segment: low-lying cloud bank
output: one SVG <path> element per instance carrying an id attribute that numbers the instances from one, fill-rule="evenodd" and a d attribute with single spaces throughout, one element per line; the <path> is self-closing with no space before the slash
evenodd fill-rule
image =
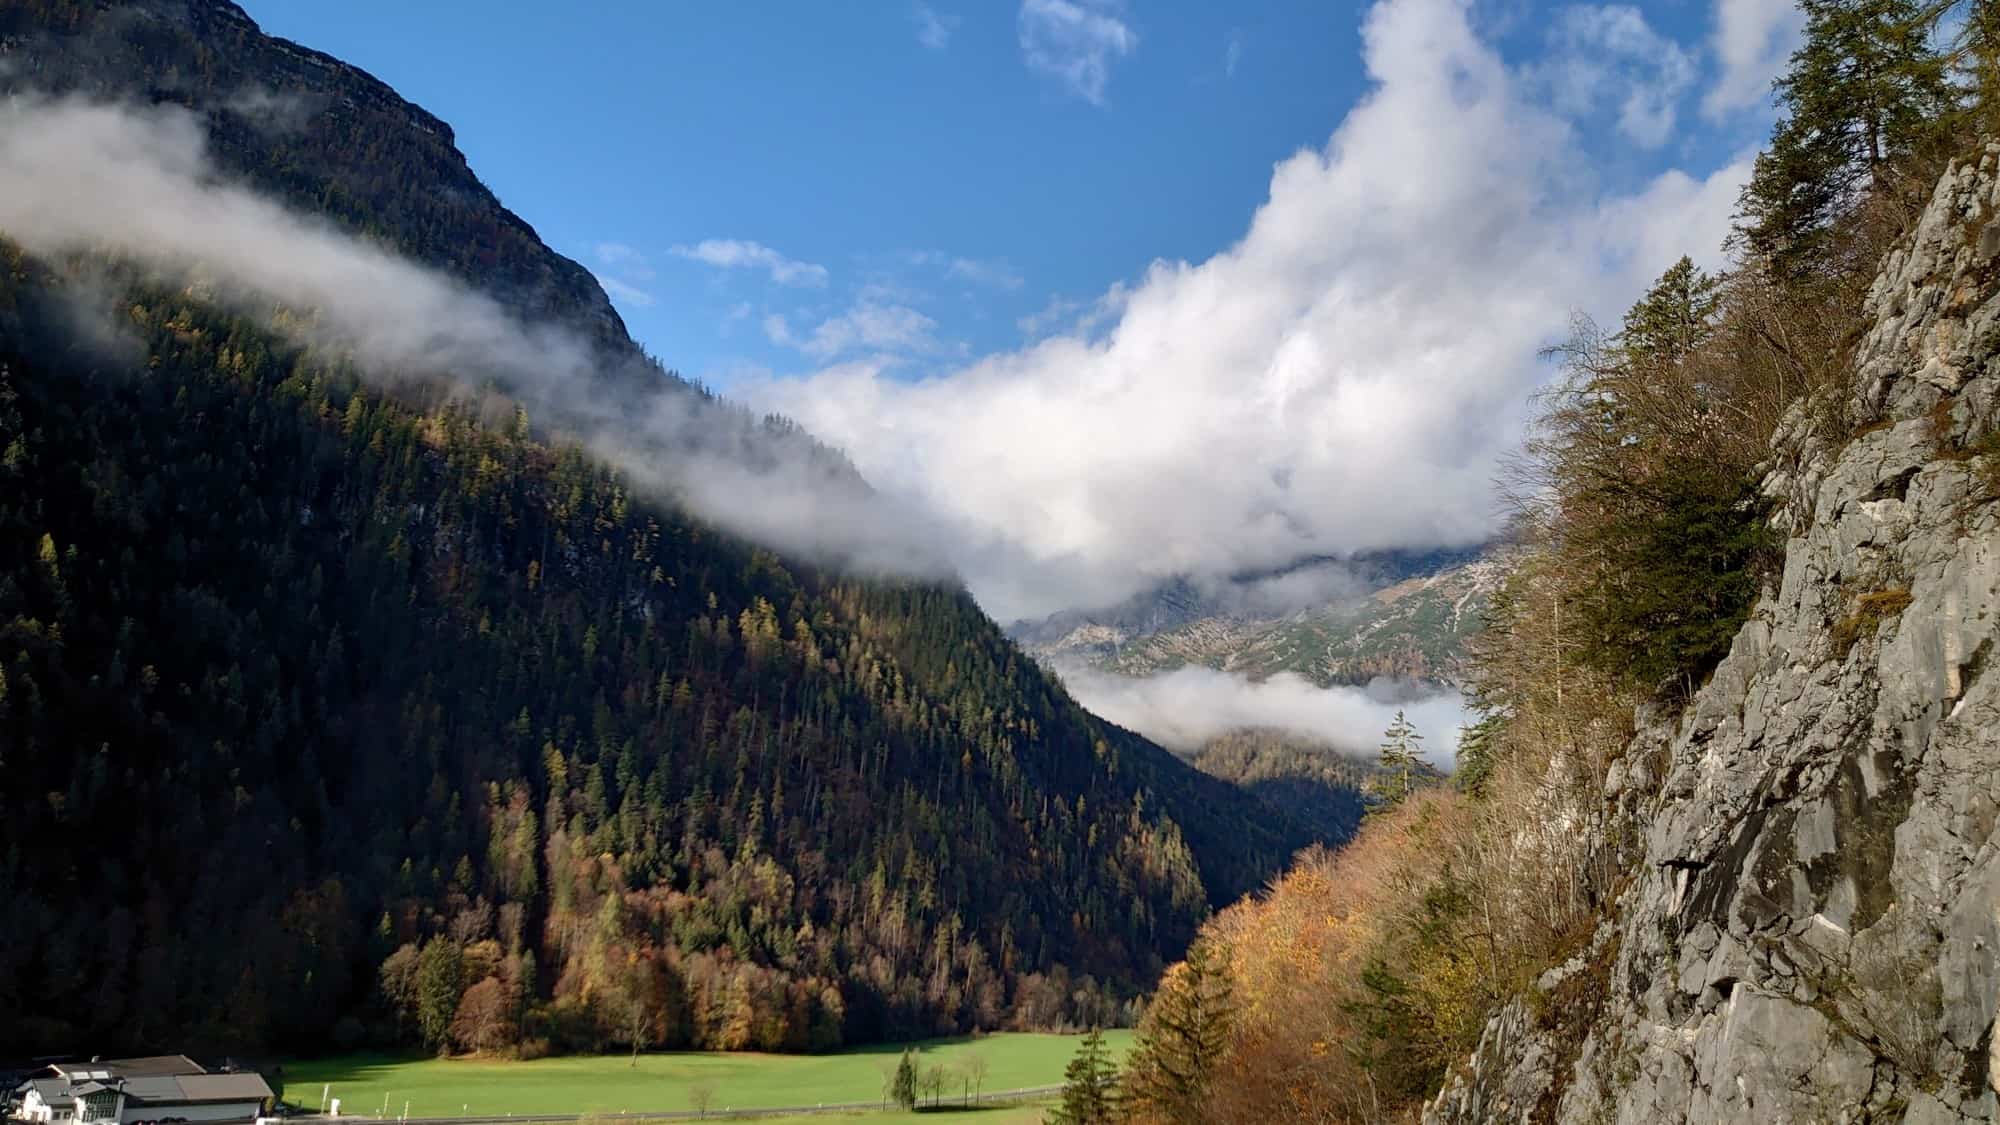
<path id="1" fill-rule="evenodd" d="M 1322 145 L 1280 162 L 1241 240 L 1201 262 L 1161 261 L 1076 308 L 1065 330 L 958 370 L 911 382 L 887 359 L 839 363 L 802 378 L 753 381 L 732 388 L 755 407 L 788 415 L 853 458 L 873 489 L 861 488 L 790 443 L 756 443 L 679 394 L 641 394 L 599 373 L 602 357 L 569 331 L 519 323 L 486 295 L 216 175 L 198 119 L 178 110 L 13 99 L 0 107 L 0 230 L 39 254 L 115 249 L 175 284 L 199 284 L 244 307 L 286 306 L 282 329 L 318 347 L 343 349 L 377 382 L 453 377 L 496 382 L 646 487 L 739 534 L 837 566 L 926 577 L 961 576 L 987 611 L 1003 622 L 1113 605 L 1164 580 L 1281 572 L 1298 559 L 1471 544 L 1494 533 L 1493 470 L 1518 441 L 1527 397 L 1549 372 L 1537 352 L 1562 334 L 1575 306 L 1611 317 L 1681 252 L 1713 266 L 1749 157 L 1692 176 L 1672 170 L 1630 190 L 1605 190 L 1590 171 L 1604 161 L 1547 91 L 1575 43 L 1560 38 L 1532 73 L 1510 67 L 1474 27 L 1466 0 L 1380 0 L 1365 13 L 1363 57 L 1371 87 Z M 683 252 L 809 286 L 819 270 L 749 243 L 708 243 Z M 1286 609 L 1311 600 L 1318 571 L 1270 579 L 1267 600 Z M 1634 43 L 1652 34 L 1636 11 L 1619 8 L 1618 27 Z M 1655 79 L 1607 72 L 1599 59 L 1592 89 Z"/>
<path id="2" fill-rule="evenodd" d="M 566 327 L 523 323 L 489 296 L 314 217 L 301 215 L 217 174 L 200 120 L 182 109 L 17 97 L 0 102 L 0 232 L 38 256 L 104 252 L 137 264 L 162 283 L 199 288 L 220 302 L 265 317 L 271 328 L 304 344 L 345 355 L 365 377 L 386 387 L 422 381 L 456 381 L 469 394 L 494 384 L 645 487 L 746 538 L 855 569 L 942 578 L 952 572 L 941 529 L 923 510 L 884 498 L 830 464 L 804 441 L 761 435 L 749 422 L 644 369 L 633 356 L 609 356 Z"/>
<path id="3" fill-rule="evenodd" d="M 1647 144 L 1665 142 L 1666 109 L 1687 83 L 1602 55 L 1598 37 L 1557 37 L 1533 73 L 1511 69 L 1474 28 L 1465 0 L 1380 0 L 1365 15 L 1363 56 L 1372 87 L 1320 148 L 1302 151 L 1274 167 L 1268 195 L 1238 242 L 1202 262 L 1155 261 L 1135 283 L 1115 285 L 1063 332 L 958 370 L 911 382 L 893 361 L 850 362 L 800 378 L 774 378 L 733 388 L 847 449 L 876 485 L 914 496 L 957 526 L 955 559 L 983 606 L 998 619 L 1038 618 L 1060 608 L 1109 606 L 1170 576 L 1222 575 L 1280 567 L 1302 557 L 1473 544 L 1496 530 L 1491 483 L 1498 460 L 1518 442 L 1527 398 L 1549 373 L 1537 352 L 1563 335 L 1573 308 L 1613 317 L 1681 253 L 1714 266 L 1749 158 L 1693 176 L 1669 171 L 1632 190 L 1605 190 L 1592 170 L 1616 159 L 1585 143 L 1575 120 L 1592 105 L 1566 107 L 1550 94 L 1550 73 L 1588 67 L 1593 90 L 1631 87 Z M 1624 40 L 1652 36 L 1636 9 L 1616 10 Z"/>
<path id="4" fill-rule="evenodd" d="M 1077 666 L 1055 669 L 1073 696 L 1091 712 L 1174 750 L 1190 754 L 1215 736 L 1244 728 L 1271 728 L 1326 743 L 1353 754 L 1372 755 L 1380 746 L 1384 729 L 1401 710 L 1422 736 L 1425 757 L 1446 771 L 1453 768 L 1459 728 L 1469 722 L 1463 697 L 1457 692 L 1415 692 L 1410 685 L 1379 682 L 1367 688 L 1340 686 L 1322 688 L 1288 672 L 1260 681 L 1206 667 L 1191 666 L 1147 677 L 1129 677 Z"/>

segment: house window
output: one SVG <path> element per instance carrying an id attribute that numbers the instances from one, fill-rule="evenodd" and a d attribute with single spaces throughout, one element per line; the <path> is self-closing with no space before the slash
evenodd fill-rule
<path id="1" fill-rule="evenodd" d="M 97 1121 L 114 1121 L 117 1115 L 118 1095 L 112 1091 L 88 1094 L 84 1100 L 83 1115 L 85 1119 Z"/>

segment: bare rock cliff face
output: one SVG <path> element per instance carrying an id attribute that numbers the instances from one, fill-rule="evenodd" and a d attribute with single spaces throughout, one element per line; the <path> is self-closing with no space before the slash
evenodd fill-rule
<path id="1" fill-rule="evenodd" d="M 1680 715 L 1648 725 L 1606 780 L 1606 801 L 1627 825 L 1635 878 L 1588 954 L 1544 976 L 1540 994 L 1491 1022 L 1478 1052 L 1426 1110 L 1426 1122 L 1949 1122 L 1997 1120 L 1993 1024 L 2000 981 L 2000 674 L 1992 658 L 2000 616 L 2000 145 L 1945 174 L 1916 230 L 1887 260 L 1865 307 L 1872 327 L 1859 346 L 1850 419 L 1860 434 L 1836 446 L 1802 413 L 1775 438 L 1776 466 L 1765 482 L 1788 538 L 1784 568 L 1708 683 Z"/>

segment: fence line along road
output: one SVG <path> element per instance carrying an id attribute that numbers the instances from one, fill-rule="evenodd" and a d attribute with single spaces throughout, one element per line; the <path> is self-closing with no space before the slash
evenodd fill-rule
<path id="1" fill-rule="evenodd" d="M 590 1122 L 642 1123 L 652 1121 L 747 1118 L 851 1112 L 881 1109 L 884 1099 L 873 1100 L 803 1105 L 739 1108 L 725 1107 L 704 1111 L 682 1110 L 606 1113 L 489 1115 L 410 1117 L 343 1114 L 336 1116 L 309 1112 L 293 1115 L 332 1125 L 376 1125 L 397 1121 L 407 1125 L 541 1125 L 545 1123 Z M 938 1101 L 937 1108 L 1017 1102 L 1061 1092 L 1063 1086 L 1053 1085 L 982 1093 L 972 1097 L 944 1097 Z M 928 1108 L 920 1098 L 919 1107 Z"/>

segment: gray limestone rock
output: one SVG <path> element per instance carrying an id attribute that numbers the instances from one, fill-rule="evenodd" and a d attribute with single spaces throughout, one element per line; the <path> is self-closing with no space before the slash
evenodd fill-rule
<path id="1" fill-rule="evenodd" d="M 1775 435 L 1763 491 L 1778 502 L 1773 524 L 1788 536 L 1784 567 L 1710 680 L 1678 716 L 1641 715 L 1641 735 L 1606 795 L 1638 823 L 1646 854 L 1617 910 L 1618 952 L 1602 1007 L 1581 1043 L 1540 1030 L 1518 1003 L 1494 1018 L 1477 1052 L 1426 1109 L 1426 1122 L 1954 1122 L 1995 1120 L 1995 1006 L 2000 984 L 2000 684 L 1992 658 L 2000 625 L 2000 457 L 1979 444 L 2000 424 L 2000 279 L 1985 268 L 2000 252 L 2000 186 L 1992 147 L 1982 161 L 1948 170 L 1912 235 L 1887 258 L 1864 308 L 1873 325 L 1856 349 L 1850 419 L 1862 432 L 1842 445 L 1796 410 Z M 1635 763 L 1665 760 L 1663 777 Z"/>

